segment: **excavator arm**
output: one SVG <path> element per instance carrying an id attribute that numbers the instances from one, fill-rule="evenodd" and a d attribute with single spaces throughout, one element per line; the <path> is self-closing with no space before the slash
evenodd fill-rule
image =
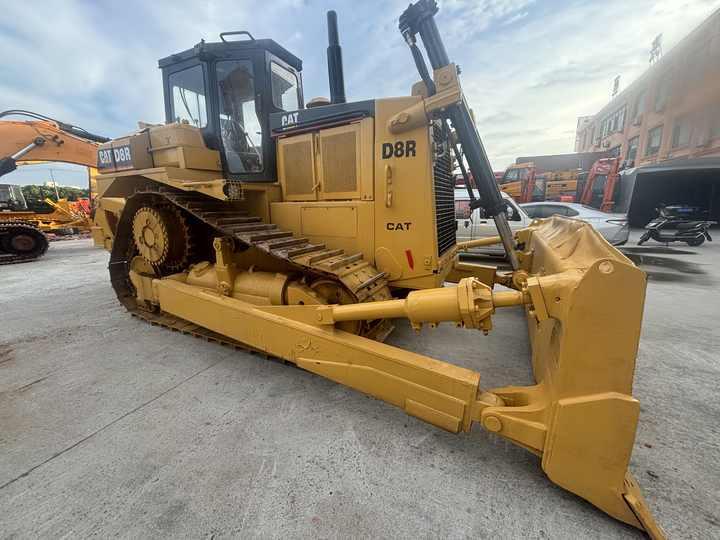
<path id="1" fill-rule="evenodd" d="M 92 169 L 96 168 L 98 144 L 110 139 L 90 133 L 81 128 L 32 112 L 20 110 L 9 110 L 0 113 L 0 176 L 16 170 L 18 163 L 44 161 L 61 162 L 82 165 Z M 25 116 L 29 120 L 7 120 L 7 116 Z"/>

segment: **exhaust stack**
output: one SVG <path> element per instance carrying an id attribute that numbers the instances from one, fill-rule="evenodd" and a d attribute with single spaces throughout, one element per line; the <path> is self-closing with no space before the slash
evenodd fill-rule
<path id="1" fill-rule="evenodd" d="M 339 42 L 337 20 L 337 13 L 333 10 L 327 11 L 328 33 L 328 40 L 329 44 L 327 49 L 328 67 L 328 71 L 330 94 L 330 100 L 332 104 L 346 103 L 342 59 L 342 52 Z"/>

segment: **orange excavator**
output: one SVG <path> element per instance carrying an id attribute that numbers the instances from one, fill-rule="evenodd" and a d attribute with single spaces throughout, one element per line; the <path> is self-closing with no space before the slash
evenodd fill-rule
<path id="1" fill-rule="evenodd" d="M 37 162 L 61 162 L 87 166 L 90 197 L 96 192 L 94 181 L 97 171 L 97 149 L 100 143 L 107 142 L 107 138 L 91 133 L 77 126 L 56 120 L 33 112 L 21 110 L 0 111 L 0 176 L 12 172 L 21 164 Z M 42 256 L 48 249 L 48 239 L 43 232 L 67 228 L 81 228 L 90 220 L 65 200 L 48 201 L 53 211 L 48 213 L 38 213 L 29 209 L 19 187 L 11 184 L 1 184 L 0 189 L 0 264 L 6 264 L 30 261 Z M 21 116 L 24 120 L 7 120 L 9 116 Z"/>
<path id="2" fill-rule="evenodd" d="M 605 212 L 612 212 L 614 204 L 614 196 L 615 190 L 618 184 L 621 159 L 617 157 L 600 159 L 595 162 L 588 173 L 579 201 L 580 203 L 597 208 Z"/>

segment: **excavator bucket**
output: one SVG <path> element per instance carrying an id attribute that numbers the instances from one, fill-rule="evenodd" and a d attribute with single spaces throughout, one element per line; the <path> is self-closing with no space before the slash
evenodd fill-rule
<path id="1" fill-rule="evenodd" d="M 646 531 L 651 537 L 663 538 L 662 531 L 653 518 L 628 467 L 633 447 L 640 406 L 631 393 L 640 333 L 646 283 L 646 274 L 604 240 L 590 225 L 578 220 L 553 217 L 536 221 L 518 234 L 521 267 L 528 275 L 524 286 L 531 300 L 526 307 L 536 385 L 531 387 L 508 387 L 489 390 L 505 402 L 503 407 L 488 407 L 481 412 L 482 425 L 541 455 L 543 470 L 554 483 L 582 497 L 617 519 Z"/>

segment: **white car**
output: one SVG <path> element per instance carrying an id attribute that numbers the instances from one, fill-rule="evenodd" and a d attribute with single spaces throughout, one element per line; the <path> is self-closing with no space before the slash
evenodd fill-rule
<path id="1" fill-rule="evenodd" d="M 493 219 L 485 216 L 483 208 L 478 208 L 471 212 L 469 205 L 470 200 L 466 189 L 455 188 L 455 208 L 457 224 L 456 237 L 458 242 L 499 235 Z M 527 227 L 532 220 L 510 196 L 503 192 L 501 194 L 506 204 L 509 224 L 512 231 Z M 472 252 L 495 254 L 505 253 L 501 244 L 493 246 L 487 246 L 470 250 Z"/>
<path id="2" fill-rule="evenodd" d="M 619 246 L 627 242 L 629 235 L 629 227 L 626 214 L 607 213 L 586 205 L 575 203 L 549 202 L 542 202 L 526 203 L 519 206 L 532 218 L 545 218 L 555 215 L 560 215 L 580 219 L 590 224 L 612 245 Z"/>

